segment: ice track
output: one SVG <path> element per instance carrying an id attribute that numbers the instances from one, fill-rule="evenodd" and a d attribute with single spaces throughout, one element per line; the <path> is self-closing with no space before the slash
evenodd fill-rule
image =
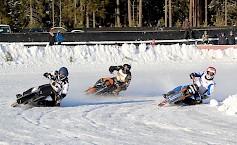
<path id="1" fill-rule="evenodd" d="M 1 118 L 13 117 L 15 121 L 10 124 L 7 122 L 3 123 L 6 125 L 1 124 L 1 140 L 6 140 L 11 144 L 36 144 L 40 142 L 44 144 L 103 144 L 107 143 L 116 144 L 174 144 L 174 139 L 179 141 L 179 144 L 224 144 L 228 143 L 232 144 L 236 144 L 235 135 L 237 128 L 234 124 L 231 117 L 221 118 L 223 114 L 215 109 L 207 105 L 176 107 L 169 107 L 157 108 L 157 103 L 155 97 L 147 97 L 146 99 L 142 98 L 137 98 L 127 99 L 123 98 L 119 101 L 107 102 L 96 104 L 86 104 L 76 107 L 48 108 L 8 108 L 8 112 L 2 113 Z M 229 128 L 230 124 L 234 127 Z"/>
<path id="2" fill-rule="evenodd" d="M 87 96 L 83 95 L 83 91 L 97 80 L 100 76 L 104 76 L 105 70 L 98 72 L 96 70 L 88 72 L 81 72 L 76 69 L 71 68 L 70 80 L 70 92 L 66 98 L 62 101 L 62 107 L 34 108 L 29 108 L 25 107 L 19 108 L 13 108 L 9 105 L 15 101 L 14 95 L 29 88 L 34 84 L 39 85 L 43 84 L 47 81 L 42 77 L 42 70 L 31 72 L 15 73 L 17 72 L 3 73 L 0 77 L 1 82 L 0 95 L 0 144 L 18 145 L 19 144 L 49 144 L 66 145 L 64 144 L 76 145 L 80 144 L 87 145 L 117 144 L 130 145 L 165 145 L 169 144 L 192 145 L 236 145 L 237 123 L 236 116 L 229 116 L 223 112 L 218 111 L 216 107 L 209 106 L 207 100 L 203 105 L 178 107 L 177 106 L 157 108 L 157 104 L 163 100 L 161 94 L 178 84 L 190 81 L 187 73 L 194 69 L 191 64 L 186 70 L 180 70 L 179 66 L 171 68 L 178 70 L 174 73 L 168 69 L 159 70 L 153 68 L 161 68 L 160 66 L 156 66 L 148 71 L 144 69 L 139 69 L 139 66 L 133 70 L 133 79 L 131 85 L 127 91 L 122 93 L 120 97 L 103 97 Z M 215 96 L 219 101 L 235 91 L 235 88 L 228 86 L 234 86 L 235 82 L 231 82 L 229 78 L 225 79 L 221 76 L 216 80 L 222 83 L 217 88 Z M 231 67 L 232 71 L 225 71 L 229 66 L 221 68 L 219 66 L 218 72 L 229 76 L 237 71 L 234 63 Z M 195 65 L 198 69 L 202 70 L 202 66 Z M 228 90 L 224 93 L 222 89 Z M 157 75 L 155 78 L 153 74 Z"/>

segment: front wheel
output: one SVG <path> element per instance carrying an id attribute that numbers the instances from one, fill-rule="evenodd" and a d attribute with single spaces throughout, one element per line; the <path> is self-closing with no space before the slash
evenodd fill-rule
<path id="1" fill-rule="evenodd" d="M 32 102 L 33 102 L 33 100 L 37 98 L 38 96 L 39 98 L 38 92 L 34 92 L 36 93 L 32 93 L 25 95 L 22 97 L 18 99 L 17 98 L 17 103 L 20 104 L 24 104 L 24 105 L 29 103 Z"/>
<path id="2" fill-rule="evenodd" d="M 196 100 L 188 97 L 186 98 L 182 101 L 182 102 L 189 105 L 195 105 L 202 104 L 202 100 Z"/>
<path id="3" fill-rule="evenodd" d="M 37 88 L 39 89 L 37 89 L 33 91 L 32 91 L 33 89 L 32 88 L 24 92 L 22 97 L 18 98 L 17 99 L 17 103 L 20 104 L 27 104 L 38 101 L 38 100 L 42 100 L 42 99 L 47 97 L 48 96 L 53 95 L 51 94 L 55 93 L 53 89 L 50 84 L 44 84 L 46 85 L 42 85 Z"/>

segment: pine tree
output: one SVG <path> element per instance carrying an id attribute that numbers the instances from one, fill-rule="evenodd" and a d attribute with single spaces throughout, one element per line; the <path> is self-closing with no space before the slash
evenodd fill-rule
<path id="1" fill-rule="evenodd" d="M 0 24 L 10 24 L 10 20 L 11 22 L 10 18 L 7 13 L 7 0 L 2 0 L 2 2 L 0 4 Z"/>
<path id="2" fill-rule="evenodd" d="M 17 29 L 21 29 L 25 27 L 27 26 L 25 25 L 27 25 L 29 21 L 28 17 L 25 16 L 27 16 L 26 9 L 24 3 L 25 5 L 25 0 L 11 0 L 7 2 L 7 8 L 8 16 L 10 19 L 10 23 L 12 27 L 13 25 L 13 28 Z"/>
<path id="3" fill-rule="evenodd" d="M 218 26 L 224 26 L 225 24 L 225 10 L 227 10 L 227 20 L 227 24 L 233 25 L 236 24 L 237 18 L 237 2 L 233 0 L 228 0 L 227 3 L 227 9 L 225 7 L 225 0 L 212 0 L 210 4 L 209 5 L 209 9 L 212 13 L 212 19 L 213 25 Z"/>

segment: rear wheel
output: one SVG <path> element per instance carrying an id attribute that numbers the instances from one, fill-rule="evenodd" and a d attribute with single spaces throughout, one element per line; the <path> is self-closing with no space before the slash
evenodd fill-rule
<path id="1" fill-rule="evenodd" d="M 94 94 L 96 95 L 113 95 L 113 91 L 117 88 L 113 85 L 109 86 L 107 86 L 99 90 Z"/>

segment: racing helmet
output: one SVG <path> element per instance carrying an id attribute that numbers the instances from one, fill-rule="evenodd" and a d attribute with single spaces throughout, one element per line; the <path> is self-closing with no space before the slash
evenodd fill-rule
<path id="1" fill-rule="evenodd" d="M 129 71 L 131 69 L 131 65 L 129 64 L 124 64 L 123 67 L 124 67 L 124 71 Z"/>
<path id="2" fill-rule="evenodd" d="M 58 76 L 60 80 L 63 80 L 68 76 L 69 72 L 68 74 L 68 69 L 65 67 L 61 67 L 58 72 Z"/>
<path id="3" fill-rule="evenodd" d="M 214 68 L 215 67 L 209 66 L 206 71 L 205 79 L 206 78 L 207 80 L 211 80 L 214 79 L 215 73 L 216 75 L 216 69 Z"/>

